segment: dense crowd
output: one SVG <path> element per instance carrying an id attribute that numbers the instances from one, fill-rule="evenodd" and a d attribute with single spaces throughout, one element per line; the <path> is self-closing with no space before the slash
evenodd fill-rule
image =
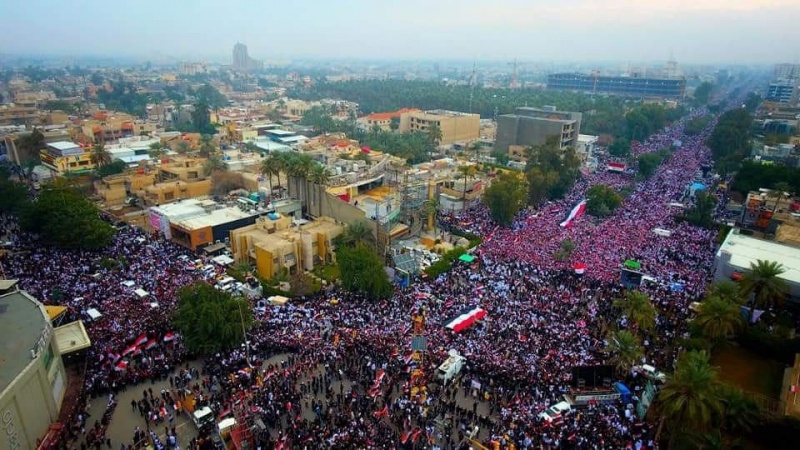
<path id="1" fill-rule="evenodd" d="M 187 355 L 168 320 L 176 305 L 176 290 L 202 277 L 180 258 L 187 250 L 132 227 L 121 228 L 103 254 L 39 248 L 36 237 L 19 232 L 12 218 L 2 217 L 3 232 L 13 238 L 13 253 L 2 260 L 7 274 L 20 279 L 20 286 L 45 303 L 68 306 L 67 320 L 84 319 L 94 345 L 87 354 L 85 397 L 108 395 L 147 380 L 169 378 L 172 385 L 193 391 L 199 403 L 223 412 L 242 400 L 268 427 L 256 436 L 264 448 L 462 448 L 477 425 L 476 440 L 519 448 L 655 449 L 654 430 L 622 404 L 602 404 L 568 412 L 556 423 L 538 417 L 568 390 L 572 366 L 606 364 L 606 330 L 613 325 L 625 326 L 627 319 L 611 306 L 611 300 L 623 294 L 618 281 L 621 262 L 633 258 L 656 282 L 642 287 L 658 309 L 655 330 L 646 337 L 644 363 L 670 369 L 678 350 L 671 343 L 684 331 L 689 303 L 701 293 L 709 278 L 714 246 L 714 233 L 677 221 L 671 202 L 691 203 L 684 190 L 710 156 L 703 144 L 706 134 L 688 138 L 682 132 L 685 119 L 633 148 L 635 154 L 657 150 L 679 140 L 683 143 L 649 180 L 637 184 L 618 211 L 604 221 L 581 216 L 566 228 L 558 224 L 593 184 L 604 183 L 619 189 L 635 185 L 632 174 L 601 171 L 583 176 L 565 199 L 523 211 L 509 230 L 494 226 L 483 207 L 455 216 L 442 218 L 443 226 L 485 235 L 476 264 L 460 264 L 434 280 L 422 280 L 379 303 L 356 294 L 333 290 L 257 314 L 258 324 L 249 333 L 250 347 L 218 355 L 205 362 L 202 374 L 183 367 Z M 146 392 L 132 407 L 156 426 L 180 412 L 180 399 Z M 467 357 L 467 365 L 458 381 L 444 385 L 433 374 L 452 348 Z M 421 362 L 409 358 L 411 316 L 423 313 L 429 348 Z M 442 327 L 450 319 L 477 305 L 489 312 L 486 319 L 460 334 Z M 76 405 L 67 432 L 76 435 L 85 424 L 84 400 Z M 569 258 L 560 261 L 553 257 L 566 238 L 577 244 Z M 638 392 L 644 381 L 628 375 L 625 381 Z M 291 355 L 278 364 L 262 364 L 278 353 Z M 574 275 L 572 268 L 577 262 L 588 266 L 585 275 Z M 669 230 L 669 237 L 653 233 L 654 228 Z M 203 440 L 194 440 L 188 447 L 200 447 Z M 423 369 L 416 380 L 413 368 Z M 147 434 L 138 429 L 136 439 Z"/>

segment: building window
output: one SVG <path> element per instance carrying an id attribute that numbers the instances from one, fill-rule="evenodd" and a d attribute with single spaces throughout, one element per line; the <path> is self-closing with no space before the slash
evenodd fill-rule
<path id="1" fill-rule="evenodd" d="M 173 200 L 174 198 L 174 193 L 172 192 L 168 192 L 164 193 L 164 199 L 167 200 Z"/>
<path id="2" fill-rule="evenodd" d="M 54 359 L 54 352 L 52 348 L 52 345 L 48 345 L 47 350 L 45 353 L 43 360 L 45 368 L 49 371 L 49 370 Z"/>

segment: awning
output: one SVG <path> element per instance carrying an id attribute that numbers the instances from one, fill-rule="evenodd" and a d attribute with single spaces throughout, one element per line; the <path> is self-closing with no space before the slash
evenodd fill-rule
<path id="1" fill-rule="evenodd" d="M 61 316 L 64 315 L 67 310 L 67 307 L 61 306 L 46 305 L 45 308 L 50 320 L 53 321 L 57 319 Z"/>
<path id="2" fill-rule="evenodd" d="M 64 355 L 88 348 L 92 345 L 91 341 L 86 331 L 83 321 L 78 320 L 54 329 L 54 334 L 60 354 Z"/>
<path id="3" fill-rule="evenodd" d="M 637 261 L 628 259 L 624 262 L 624 266 L 625 268 L 633 270 L 637 270 L 641 268 L 641 263 Z"/>
<path id="4" fill-rule="evenodd" d="M 0 292 L 2 292 L 10 290 L 14 288 L 18 282 L 18 280 L 16 279 L 12 279 L 10 280 L 0 280 Z"/>
<path id="5" fill-rule="evenodd" d="M 476 257 L 468 253 L 463 253 L 459 258 L 459 260 L 464 262 L 467 263 L 472 263 L 476 258 Z"/>

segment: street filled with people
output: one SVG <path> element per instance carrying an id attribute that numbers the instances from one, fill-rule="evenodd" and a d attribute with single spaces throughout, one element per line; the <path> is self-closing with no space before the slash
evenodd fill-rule
<path id="1" fill-rule="evenodd" d="M 382 302 L 335 288 L 256 313 L 257 324 L 247 333 L 249 345 L 204 360 L 200 370 L 187 367 L 188 355 L 170 321 L 179 288 L 205 278 L 197 268 L 209 263 L 205 256 L 187 258 L 187 249 L 133 227 L 118 228 L 113 242 L 102 254 L 39 247 L 36 237 L 18 231 L 12 217 L 2 217 L 3 230 L 13 243 L 13 251 L 2 260 L 7 277 L 20 279 L 20 287 L 46 304 L 68 306 L 66 321 L 83 319 L 91 339 L 81 400 L 72 405 L 61 448 L 104 445 L 103 430 L 113 418 L 116 394 L 130 388 L 145 393 L 130 405 L 143 419 L 121 448 L 136 448 L 152 436 L 155 448 L 212 448 L 211 438 L 182 439 L 171 425 L 175 415 L 187 414 L 184 397 L 190 393 L 197 407 L 210 406 L 220 418 L 244 403 L 247 413 L 258 417 L 266 427 L 254 434 L 261 448 L 374 448 L 462 448 L 479 443 L 490 448 L 609 449 L 656 449 L 654 426 L 621 402 L 598 403 L 564 412 L 554 421 L 541 415 L 569 390 L 572 367 L 608 364 L 607 335 L 609 328 L 625 327 L 628 321 L 611 303 L 624 294 L 619 271 L 626 260 L 635 260 L 652 282 L 640 285 L 658 310 L 655 330 L 645 338 L 643 363 L 669 371 L 677 355 L 676 338 L 685 334 L 690 303 L 701 295 L 710 279 L 717 233 L 679 221 L 676 214 L 692 203 L 685 191 L 711 159 L 704 142 L 715 121 L 700 136 L 685 136 L 682 128 L 691 115 L 632 148 L 635 155 L 680 143 L 649 180 L 637 182 L 633 173 L 600 171 L 583 175 L 566 198 L 523 211 L 508 230 L 493 224 L 484 206 L 440 219 L 443 225 L 484 236 L 473 263 L 457 262 L 452 269 L 435 279 L 420 278 Z M 579 214 L 566 226 L 559 225 L 593 184 L 632 189 L 620 208 L 605 220 Z M 437 379 L 436 369 L 453 349 L 466 359 L 466 366 L 454 380 Z M 107 397 L 110 413 L 95 428 L 87 425 L 85 407 L 88 398 Z M 479 307 L 487 316 L 459 333 L 443 326 L 464 312 Z M 410 345 L 415 325 L 427 336 L 427 350 L 420 359 L 413 357 Z M 638 397 L 647 381 L 633 374 L 621 376 Z M 146 390 L 151 380 L 169 380 L 172 390 L 160 393 Z M 565 239 L 576 245 L 567 259 L 555 257 Z M 703 172 L 702 181 L 713 190 L 711 175 Z M 277 355 L 288 355 L 277 363 L 266 362 Z M 149 430 L 166 427 L 165 437 Z M 219 265 L 210 278 L 225 272 Z"/>

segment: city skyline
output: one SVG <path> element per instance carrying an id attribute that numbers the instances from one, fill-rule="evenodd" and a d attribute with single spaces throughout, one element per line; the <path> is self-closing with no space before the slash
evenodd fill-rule
<path id="1" fill-rule="evenodd" d="M 178 1 L 167 3 L 144 0 L 126 9 L 124 15 L 113 9 L 84 7 L 93 3 L 85 0 L 74 8 L 49 0 L 34 0 L 27 3 L 6 3 L 0 9 L 6 19 L 6 32 L 0 39 L 0 46 L 5 54 L 66 56 L 81 55 L 230 61 L 230 49 L 235 42 L 246 43 L 251 57 L 261 61 L 276 58 L 436 59 L 471 59 L 484 60 L 518 58 L 527 60 L 572 61 L 586 60 L 633 61 L 663 61 L 672 56 L 683 63 L 765 63 L 798 60 L 800 53 L 790 43 L 800 39 L 800 31 L 794 25 L 800 17 L 800 3 L 796 0 L 708 0 L 696 3 L 685 0 L 639 1 L 629 0 L 538 2 L 515 0 L 488 2 L 444 0 L 434 3 L 410 0 L 401 5 L 349 0 L 333 4 L 311 0 L 272 5 L 267 8 L 252 0 L 227 2 L 225 14 L 220 13 L 218 4 L 200 0 L 192 2 Z"/>

